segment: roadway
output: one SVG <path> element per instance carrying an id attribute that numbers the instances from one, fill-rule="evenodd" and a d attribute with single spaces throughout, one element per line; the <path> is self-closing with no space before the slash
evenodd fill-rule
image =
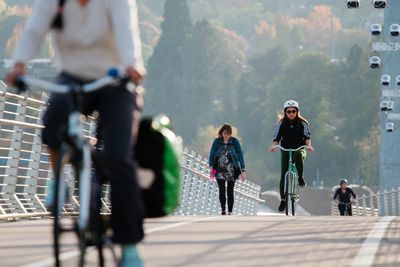
<path id="1" fill-rule="evenodd" d="M 147 266 L 214 266 L 218 267 L 229 266 L 255 266 L 338 267 L 344 266 L 355 267 L 365 266 L 383 267 L 400 266 L 400 217 L 352 217 L 306 216 L 290 217 L 275 215 L 276 216 L 175 216 L 159 219 L 146 220 L 145 226 L 146 238 L 139 248 Z M 0 223 L 0 267 L 37 267 L 52 266 L 51 220 L 34 220 L 30 221 Z M 65 237 L 64 258 L 64 266 L 76 266 L 76 251 L 74 247 L 75 242 L 73 236 Z M 94 251 L 89 258 L 88 266 L 97 266 Z"/>

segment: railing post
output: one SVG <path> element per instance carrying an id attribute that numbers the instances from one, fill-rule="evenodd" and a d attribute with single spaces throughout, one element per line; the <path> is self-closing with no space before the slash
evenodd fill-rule
<path id="1" fill-rule="evenodd" d="M 364 193 L 362 196 L 362 206 L 363 212 L 362 216 L 365 216 L 366 214 L 366 208 L 367 210 L 366 201 L 366 196 Z"/>
<path id="2" fill-rule="evenodd" d="M 392 188 L 391 195 L 391 216 L 396 216 L 397 214 L 398 216 L 397 211 L 395 196 L 395 190 L 396 189 Z"/>
<path id="3" fill-rule="evenodd" d="M 397 190 L 397 216 L 400 216 L 400 187 L 398 187 Z"/>
<path id="4" fill-rule="evenodd" d="M 383 200 L 384 202 L 384 216 L 388 216 L 389 215 L 388 202 L 388 193 L 386 189 L 384 191 L 384 196 L 383 194 L 384 200 Z"/>
<path id="5" fill-rule="evenodd" d="M 371 192 L 369 199 L 370 199 L 370 215 L 372 216 L 376 216 L 379 214 L 375 214 L 375 210 L 374 206 L 375 208 L 374 201 L 374 197 Z"/>
<path id="6" fill-rule="evenodd" d="M 380 191 L 377 191 L 376 200 L 377 198 L 377 204 L 378 216 L 382 216 L 383 214 L 383 209 L 381 201 L 381 196 L 382 198 Z"/>

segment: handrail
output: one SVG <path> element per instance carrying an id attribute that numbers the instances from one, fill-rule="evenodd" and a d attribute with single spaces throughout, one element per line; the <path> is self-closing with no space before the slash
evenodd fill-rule
<path id="1" fill-rule="evenodd" d="M 6 167 L 6 173 L 4 177 L 4 181 L 0 186 L 0 220 L 16 218 L 23 218 L 48 216 L 47 207 L 43 200 L 47 196 L 48 190 L 46 185 L 48 180 L 52 179 L 50 168 L 49 156 L 40 141 L 40 131 L 43 127 L 39 114 L 45 107 L 46 103 L 40 100 L 3 91 L 0 91 L 0 96 L 5 98 L 1 104 L 4 108 L 0 112 L 0 132 L 4 133 L 4 142 L 0 142 L 0 150 L 6 155 L 1 157 L 0 166 Z M 182 173 L 181 204 L 176 211 L 176 214 L 192 215 L 199 214 L 215 214 L 219 212 L 218 190 L 216 185 L 209 182 L 209 170 L 206 158 L 184 147 L 181 162 Z M 238 183 L 235 187 L 235 203 L 234 212 L 238 214 L 256 214 L 260 203 L 265 201 L 259 198 L 261 187 L 248 180 Z M 64 208 L 64 215 L 75 215 L 79 199 L 72 196 Z M 110 213 L 112 208 L 109 204 L 110 188 L 106 187 L 103 192 L 102 199 L 103 212 Z M 85 135 L 89 138 L 94 138 L 93 118 L 89 118 L 89 122 L 85 124 Z M 66 181 L 70 187 L 74 185 L 67 172 Z M 24 173 L 23 179 L 18 179 L 19 172 Z M 9 102 L 9 98 L 18 100 Z M 28 114 L 26 112 L 34 112 L 35 115 Z"/>
<path id="2" fill-rule="evenodd" d="M 400 187 L 397 189 L 393 188 L 390 190 L 379 191 L 375 193 L 370 193 L 370 195 L 363 194 L 362 196 L 357 198 L 357 202 L 353 206 L 354 211 L 354 215 L 359 216 L 400 216 Z M 337 206 L 332 205 L 331 215 L 338 215 Z"/>

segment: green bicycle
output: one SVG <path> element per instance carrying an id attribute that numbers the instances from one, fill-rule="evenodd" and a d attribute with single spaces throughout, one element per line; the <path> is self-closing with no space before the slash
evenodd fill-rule
<path id="1" fill-rule="evenodd" d="M 298 177 L 298 173 L 295 164 L 292 160 L 292 153 L 304 148 L 307 148 L 306 144 L 295 149 L 286 149 L 279 145 L 275 145 L 275 147 L 281 149 L 282 151 L 286 151 L 289 152 L 288 170 L 285 174 L 284 186 L 285 202 L 285 211 L 286 215 L 289 215 L 289 200 L 290 198 L 291 206 L 291 212 L 294 217 L 295 214 L 295 204 L 299 199 L 299 187 L 297 184 Z"/>

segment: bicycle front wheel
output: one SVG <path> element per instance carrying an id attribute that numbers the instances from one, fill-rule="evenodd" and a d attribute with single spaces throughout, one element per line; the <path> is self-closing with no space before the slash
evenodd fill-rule
<path id="1" fill-rule="evenodd" d="M 293 178 L 293 172 L 289 171 L 288 170 L 285 174 L 285 187 L 284 185 L 285 193 L 285 212 L 288 217 L 289 213 L 289 204 L 291 193 L 290 188 L 291 190 L 291 185 Z"/>
<path id="2" fill-rule="evenodd" d="M 53 226 L 53 239 L 54 245 L 55 267 L 61 267 L 59 256 L 61 243 L 60 241 L 61 235 L 64 230 L 60 222 L 66 198 L 67 193 L 67 189 L 65 181 L 64 170 L 65 165 L 69 158 L 67 146 L 62 146 L 59 152 L 54 172 L 55 178 L 54 188 L 49 190 L 54 190 L 54 198 L 50 208 L 53 212 L 54 217 Z"/>
<path id="3" fill-rule="evenodd" d="M 295 216 L 295 203 L 296 201 L 294 197 L 292 196 L 291 200 L 291 204 L 292 206 L 291 207 L 292 215 Z"/>

